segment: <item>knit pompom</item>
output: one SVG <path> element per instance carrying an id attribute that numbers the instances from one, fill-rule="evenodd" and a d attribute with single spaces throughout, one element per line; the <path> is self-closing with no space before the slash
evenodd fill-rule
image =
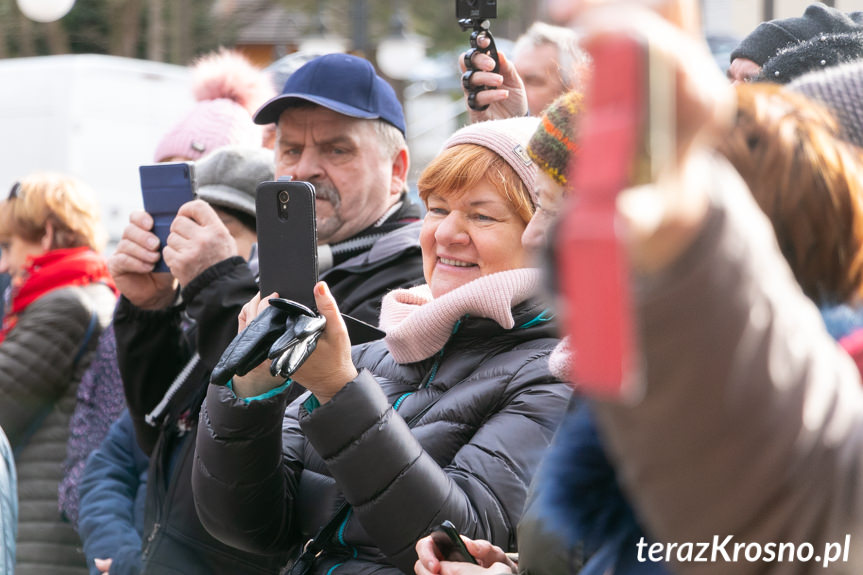
<path id="1" fill-rule="evenodd" d="M 528 153 L 537 165 L 539 169 L 561 185 L 566 185 L 570 166 L 570 160 L 578 153 L 577 138 L 577 119 L 583 110 L 582 99 L 582 94 L 576 91 L 571 91 L 559 97 L 547 107 L 542 116 L 540 125 L 532 137 L 527 148 Z"/>
<path id="2" fill-rule="evenodd" d="M 252 64 L 238 51 L 222 48 L 217 51 L 202 56 L 195 61 L 192 74 L 194 98 L 199 101 L 213 100 L 222 98 L 234 101 L 252 114 L 265 102 L 276 94 L 267 74 Z"/>
<path id="3" fill-rule="evenodd" d="M 154 158 L 156 162 L 171 160 L 196 160 L 225 145 L 258 146 L 262 143 L 261 128 L 252 122 L 252 113 L 274 94 L 269 75 L 253 65 L 240 52 L 222 48 L 217 51 L 203 56 L 195 62 L 192 72 L 192 92 L 198 101 L 189 113 L 166 133 L 157 146 Z"/>

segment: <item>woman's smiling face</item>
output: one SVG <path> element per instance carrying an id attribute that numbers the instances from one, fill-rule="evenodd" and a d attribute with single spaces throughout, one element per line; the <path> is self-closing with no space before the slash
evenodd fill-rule
<path id="1" fill-rule="evenodd" d="M 524 267 L 527 260 L 526 253 L 521 240 L 526 224 L 513 207 L 490 182 L 485 179 L 465 192 L 442 195 L 432 192 L 427 199 L 427 211 L 420 236 L 423 259 L 424 275 L 434 297 L 438 297 L 479 277 L 493 273 Z"/>

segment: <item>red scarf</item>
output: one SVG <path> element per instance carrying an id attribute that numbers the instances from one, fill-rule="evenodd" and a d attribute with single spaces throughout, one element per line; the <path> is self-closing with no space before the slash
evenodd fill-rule
<path id="1" fill-rule="evenodd" d="M 13 284 L 11 308 L 4 317 L 0 331 L 0 343 L 4 340 L 8 333 L 17 323 L 19 315 L 33 302 L 47 293 L 62 288 L 73 286 L 82 286 L 98 282 L 104 283 L 117 295 L 117 290 L 109 273 L 104 258 L 87 247 L 52 250 L 42 255 L 31 258 L 22 279 L 17 286 Z"/>

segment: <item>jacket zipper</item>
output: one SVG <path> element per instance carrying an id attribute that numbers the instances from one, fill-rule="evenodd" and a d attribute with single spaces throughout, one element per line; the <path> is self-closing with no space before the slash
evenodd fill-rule
<path id="1" fill-rule="evenodd" d="M 148 535 L 146 541 L 146 545 L 142 553 L 142 562 L 146 563 L 146 560 L 152 550 L 153 544 L 159 534 L 164 503 L 166 499 L 166 494 L 164 472 L 165 454 L 167 450 L 166 444 L 169 439 L 169 433 L 163 433 L 160 439 L 151 455 L 151 461 L 155 456 L 155 463 L 152 467 L 154 474 L 148 473 L 147 482 L 155 482 L 153 486 L 154 490 L 154 507 L 153 514 L 154 520 L 152 529 Z"/>
<path id="2" fill-rule="evenodd" d="M 147 538 L 146 545 L 142 553 L 142 559 L 146 560 L 150 552 L 152 544 L 158 534 L 161 525 L 157 522 L 153 524 L 153 528 Z"/>
<path id="3" fill-rule="evenodd" d="M 145 421 L 150 425 L 154 427 L 159 426 L 164 415 L 168 408 L 171 401 L 181 387 L 185 384 L 193 369 L 197 366 L 200 361 L 200 355 L 196 351 L 194 354 L 174 380 L 157 406 L 149 413 L 145 417 Z"/>

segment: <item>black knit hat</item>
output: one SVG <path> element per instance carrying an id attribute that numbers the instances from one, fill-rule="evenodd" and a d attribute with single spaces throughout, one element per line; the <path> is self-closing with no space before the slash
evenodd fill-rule
<path id="1" fill-rule="evenodd" d="M 765 63 L 757 80 L 785 84 L 809 72 L 824 69 L 845 63 L 853 62 L 863 59 L 863 32 L 852 32 L 850 33 L 827 34 L 788 46 L 782 49 Z"/>
<path id="2" fill-rule="evenodd" d="M 730 55 L 731 62 L 737 58 L 746 58 L 762 66 L 781 49 L 788 45 L 808 40 L 823 34 L 845 33 L 863 29 L 863 12 L 845 13 L 820 3 L 809 5 L 802 16 L 784 19 L 777 19 L 762 23 L 741 42 Z"/>

